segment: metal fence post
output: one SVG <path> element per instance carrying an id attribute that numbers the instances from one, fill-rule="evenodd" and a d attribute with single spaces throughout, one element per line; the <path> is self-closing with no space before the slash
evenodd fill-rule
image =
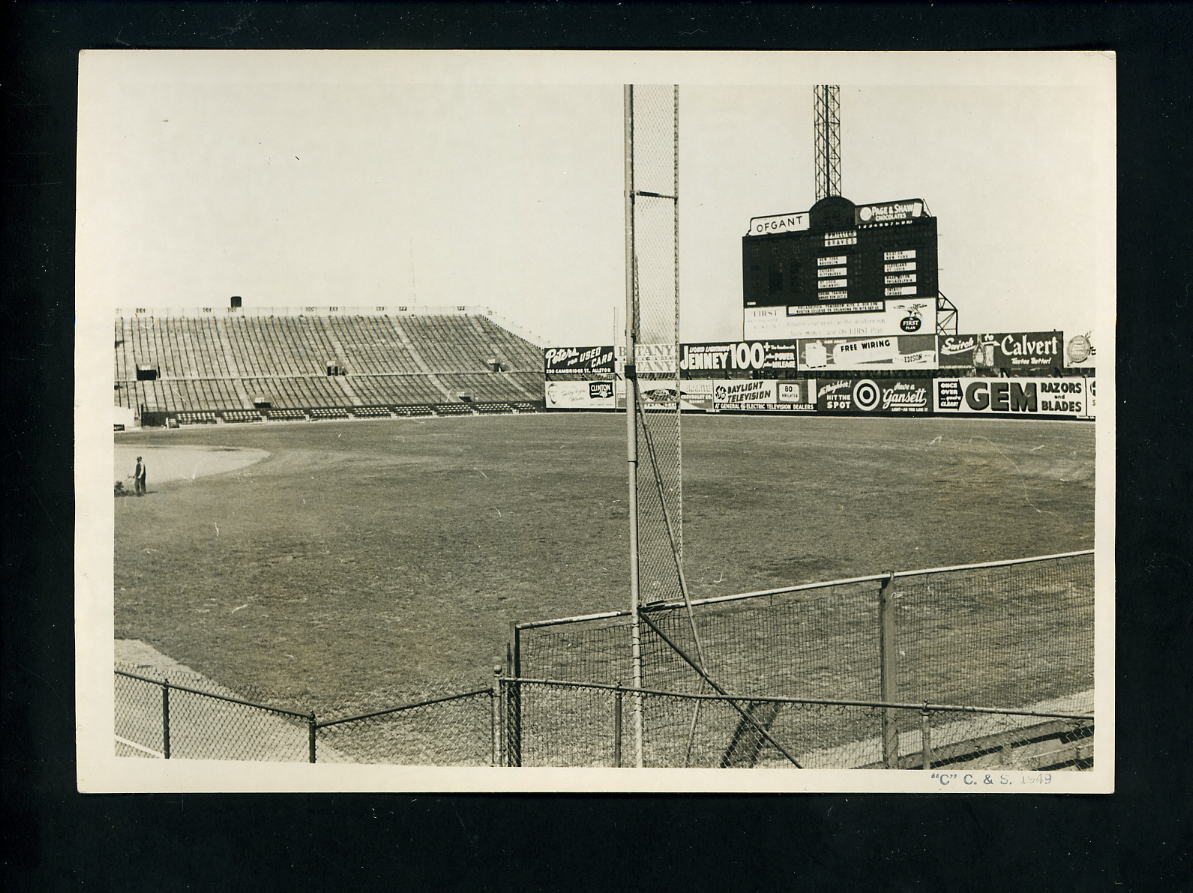
<path id="1" fill-rule="evenodd" d="M 885 702 L 895 702 L 898 696 L 898 685 L 897 636 L 893 582 L 895 572 L 890 572 L 882 583 L 879 594 L 880 699 Z M 897 719 L 897 712 L 891 708 L 884 708 L 881 715 L 882 738 L 882 752 L 884 767 L 891 769 L 898 768 L 899 747 Z"/>
<path id="2" fill-rule="evenodd" d="M 619 687 L 614 693 L 613 702 L 613 763 L 616 768 L 622 768 L 622 737 L 623 705 L 624 695 L 620 688 L 620 681 L 615 684 Z"/>
<path id="3" fill-rule="evenodd" d="M 162 684 L 162 718 L 163 740 L 163 755 L 165 759 L 171 759 L 170 705 L 170 696 L 169 694 L 170 688 L 167 677 Z"/>
<path id="4" fill-rule="evenodd" d="M 921 723 L 922 769 L 927 770 L 931 769 L 932 763 L 931 734 L 930 730 L 931 712 L 926 705 L 921 712 Z"/>
<path id="5" fill-rule="evenodd" d="M 520 684 L 516 683 L 507 682 L 505 689 L 505 710 L 506 742 L 505 765 L 517 767 L 521 765 L 521 740 L 522 728 Z M 511 622 L 509 646 L 507 653 L 507 675 L 516 680 L 521 678 L 520 628 L 516 622 Z"/>
<path id="6" fill-rule="evenodd" d="M 522 761 L 521 723 L 520 708 L 520 681 L 515 678 L 506 678 L 501 681 L 504 689 L 505 713 L 505 754 L 504 765 L 511 767 L 521 767 Z"/>
<path id="7" fill-rule="evenodd" d="M 493 684 L 490 690 L 490 696 L 491 714 L 490 714 L 492 746 L 491 759 L 491 766 L 497 767 L 502 765 L 501 754 L 501 739 L 502 735 L 500 694 L 501 690 L 501 679 L 502 669 L 500 665 L 495 665 L 493 671 L 494 675 Z"/>
<path id="8" fill-rule="evenodd" d="M 308 716 L 308 737 L 309 763 L 316 763 L 317 755 L 317 726 L 316 715 L 313 710 Z"/>

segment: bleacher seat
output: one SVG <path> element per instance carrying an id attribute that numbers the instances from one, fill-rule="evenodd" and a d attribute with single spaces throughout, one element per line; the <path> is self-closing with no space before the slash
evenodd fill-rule
<path id="1" fill-rule="evenodd" d="M 266 412 L 267 417 L 271 420 L 306 420 L 307 416 L 305 410 L 294 408 L 287 409 L 271 409 Z"/>
<path id="2" fill-rule="evenodd" d="M 215 424 L 217 421 L 216 415 L 211 412 L 184 411 L 178 413 L 177 420 L 180 425 L 189 424 Z"/>
<path id="3" fill-rule="evenodd" d="M 391 413 L 388 406 L 362 406 L 351 408 L 351 414 L 359 418 L 366 418 L 389 417 Z"/>
<path id="4" fill-rule="evenodd" d="M 438 403 L 433 406 L 434 412 L 438 415 L 448 416 L 449 415 L 467 415 L 472 413 L 472 408 L 470 404 L 460 403 Z"/>
<path id="5" fill-rule="evenodd" d="M 115 404 L 137 410 L 144 407 L 176 417 L 181 424 L 358 417 L 462 415 L 475 411 L 468 403 L 451 399 L 467 393 L 483 412 L 504 412 L 502 405 L 521 411 L 543 392 L 541 349 L 481 315 L 449 314 L 353 315 L 352 314 L 255 315 L 151 316 L 142 313 L 121 316 L 115 322 Z M 136 380 L 137 367 L 157 368 L 161 376 L 154 380 Z M 327 377 L 327 366 L 345 367 L 349 375 Z M 252 402 L 260 402 L 261 410 L 243 409 Z"/>
<path id="6" fill-rule="evenodd" d="M 261 421 L 261 415 L 259 411 L 255 410 L 225 410 L 220 413 L 225 422 L 233 423 L 252 422 L 257 422 Z"/>
<path id="7" fill-rule="evenodd" d="M 434 415 L 434 411 L 430 406 L 417 404 L 411 405 L 402 404 L 404 405 L 395 405 L 390 407 L 393 414 L 399 416 L 429 416 Z"/>
<path id="8" fill-rule="evenodd" d="M 318 407 L 308 410 L 311 420 L 346 419 L 350 417 L 348 410 L 342 407 Z"/>

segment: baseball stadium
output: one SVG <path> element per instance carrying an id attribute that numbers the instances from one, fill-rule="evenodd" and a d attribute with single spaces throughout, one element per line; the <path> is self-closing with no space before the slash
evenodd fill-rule
<path id="1" fill-rule="evenodd" d="M 483 305 L 256 306 L 249 292 L 190 309 L 125 308 L 114 318 L 115 748 L 118 757 L 507 767 L 1088 770 L 1094 766 L 1094 508 L 1096 353 L 1088 330 L 978 331 L 965 327 L 966 305 L 941 293 L 938 224 L 923 197 L 852 201 L 841 194 L 838 88 L 813 88 L 816 192 L 807 209 L 741 220 L 741 294 L 729 299 L 742 327 L 731 341 L 679 341 L 679 89 L 625 87 L 625 338 L 556 345 Z"/>

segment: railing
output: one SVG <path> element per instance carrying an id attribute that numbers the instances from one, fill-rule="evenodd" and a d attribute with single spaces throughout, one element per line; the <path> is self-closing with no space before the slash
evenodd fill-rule
<path id="1" fill-rule="evenodd" d="M 503 757 L 509 766 L 620 767 L 629 765 L 631 703 L 640 699 L 644 726 L 644 765 L 648 767 L 871 769 L 875 768 L 930 769 L 944 766 L 1033 770 L 1087 769 L 1093 766 L 1093 713 L 1011 709 L 941 704 L 678 692 L 559 680 L 504 678 L 500 680 L 503 715 Z M 884 735 L 891 720 L 898 735 L 895 754 L 890 754 Z"/>
<path id="2" fill-rule="evenodd" d="M 321 721 L 315 712 L 296 711 L 116 669 L 116 754 L 152 758 L 473 766 L 623 767 L 630 752 L 628 712 L 635 699 L 641 703 L 645 726 L 645 766 L 707 768 L 885 768 L 922 769 L 951 767 L 1050 770 L 1091 768 L 1093 761 L 1093 713 L 1010 709 L 940 704 L 690 693 L 570 681 L 495 676 L 492 686 Z M 895 755 L 889 754 L 884 732 L 892 716 L 898 739 Z"/>
<path id="3" fill-rule="evenodd" d="M 187 685 L 116 667 L 114 735 L 117 755 L 173 759 L 206 759 L 447 765 L 497 765 L 497 685 L 352 715 L 320 719 L 314 710 L 305 712 L 252 701 L 196 684 Z"/>
<path id="4" fill-rule="evenodd" d="M 791 697 L 898 703 L 969 704 L 1065 713 L 1089 697 L 1093 687 L 1093 552 L 1085 551 L 1007 561 L 879 574 L 694 600 L 692 617 L 708 657 L 707 675 L 728 691 Z M 512 625 L 509 675 L 612 685 L 632 679 L 629 611 L 608 612 Z M 694 694 L 709 691 L 707 681 L 691 666 L 695 648 L 689 620 L 681 601 L 643 605 L 641 684 L 656 690 Z M 885 758 L 892 767 L 898 754 L 899 715 L 888 713 L 884 722 Z"/>
<path id="5" fill-rule="evenodd" d="M 116 669 L 116 738 L 118 754 L 192 758 L 517 766 L 620 766 L 637 750 L 624 717 L 630 703 L 641 717 L 644 766 L 797 766 L 807 768 L 919 768 L 946 765 L 1048 769 L 1092 766 L 1093 692 L 1093 552 L 1083 551 L 1017 560 L 880 574 L 693 600 L 693 618 L 709 662 L 697 665 L 690 621 L 679 602 L 658 602 L 642 606 L 642 687 L 625 686 L 632 679 L 626 610 L 513 624 L 508 662 L 488 686 L 340 716 L 280 707 L 198 685 L 182 685 L 126 669 Z"/>

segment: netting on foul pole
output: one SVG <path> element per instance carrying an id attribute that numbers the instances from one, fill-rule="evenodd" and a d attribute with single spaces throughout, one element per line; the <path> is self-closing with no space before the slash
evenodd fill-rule
<path id="1" fill-rule="evenodd" d="M 702 692 L 728 694 L 715 678 L 715 667 L 708 664 L 685 580 L 682 561 L 682 469 L 679 361 L 679 172 L 678 168 L 679 98 L 677 86 L 625 86 L 626 318 L 625 378 L 630 511 L 631 577 L 630 646 L 633 689 L 642 689 L 647 670 L 643 657 L 663 647 L 690 669 Z M 664 630 L 639 608 L 660 601 L 682 601 L 687 625 L 681 632 Z M 644 766 L 644 741 L 652 719 L 642 697 L 631 697 L 634 765 Z M 729 699 L 728 706 L 751 729 L 795 764 L 795 760 L 751 714 L 748 704 Z M 701 719 L 702 701 L 691 702 L 684 765 L 689 765 Z"/>
<path id="2" fill-rule="evenodd" d="M 629 476 L 631 564 L 631 652 L 633 688 L 642 686 L 641 634 L 638 610 L 640 603 L 681 597 L 678 572 L 682 553 L 682 481 L 680 435 L 678 348 L 678 87 L 654 85 L 627 85 L 624 89 L 625 119 L 626 284 L 626 337 L 624 371 L 626 385 L 627 449 Z M 636 698 L 631 708 L 635 765 L 642 765 L 642 699 Z"/>
<path id="3" fill-rule="evenodd" d="M 682 555 L 682 491 L 678 351 L 679 294 L 678 289 L 678 162 L 678 94 L 675 86 L 627 86 L 627 191 L 628 195 L 627 284 L 627 365 L 633 349 L 637 419 L 638 473 L 636 477 L 639 570 L 642 602 L 680 598 L 673 547 Z"/>

